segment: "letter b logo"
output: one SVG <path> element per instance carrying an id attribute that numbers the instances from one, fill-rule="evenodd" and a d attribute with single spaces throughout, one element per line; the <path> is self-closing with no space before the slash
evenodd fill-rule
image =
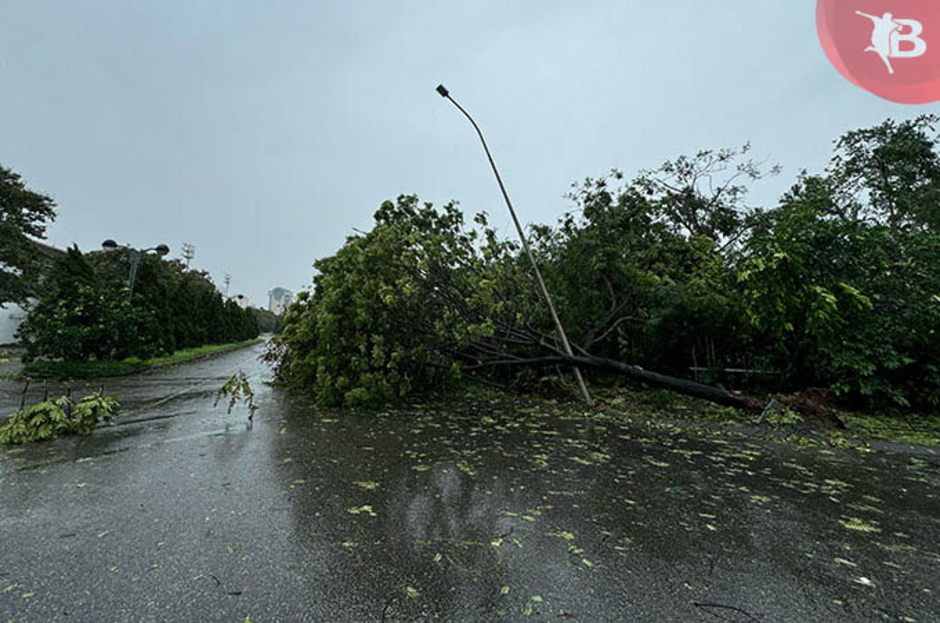
<path id="1" fill-rule="evenodd" d="M 820 42 L 827 57 L 835 69 L 851 83 L 877 96 L 893 102 L 907 104 L 927 104 L 940 101 L 940 0 L 817 0 L 816 22 Z"/>
<path id="2" fill-rule="evenodd" d="M 923 56 L 927 51 L 927 43 L 924 39 L 920 37 L 924 29 L 922 24 L 918 21 L 910 19 L 895 19 L 896 22 L 905 28 L 901 31 L 893 35 L 891 43 L 891 56 L 895 58 L 915 58 Z"/>

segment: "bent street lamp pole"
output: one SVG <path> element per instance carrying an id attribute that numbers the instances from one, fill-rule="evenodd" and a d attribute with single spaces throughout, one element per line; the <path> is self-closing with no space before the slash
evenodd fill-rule
<path id="1" fill-rule="evenodd" d="M 449 92 L 441 83 L 436 90 L 441 96 L 451 102 L 470 122 L 478 135 L 497 181 L 521 242 L 533 268 L 541 293 L 547 304 L 564 350 L 567 355 L 573 358 L 574 354 L 543 278 L 512 204 L 508 194 L 480 128 L 468 112 L 450 96 Z M 589 392 L 578 367 L 574 366 L 572 368 L 583 398 L 589 405 L 593 402 Z"/>

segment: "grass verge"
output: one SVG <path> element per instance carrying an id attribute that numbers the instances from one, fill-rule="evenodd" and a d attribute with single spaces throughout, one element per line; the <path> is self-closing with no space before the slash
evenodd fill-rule
<path id="1" fill-rule="evenodd" d="M 127 375 L 142 372 L 150 369 L 174 365 L 251 346 L 263 342 L 263 337 L 242 342 L 204 346 L 176 351 L 172 355 L 144 360 L 132 357 L 121 361 L 96 361 L 76 362 L 60 361 L 56 362 L 48 361 L 33 362 L 25 366 L 22 372 L 23 376 L 35 378 L 74 379 L 85 379 Z"/>

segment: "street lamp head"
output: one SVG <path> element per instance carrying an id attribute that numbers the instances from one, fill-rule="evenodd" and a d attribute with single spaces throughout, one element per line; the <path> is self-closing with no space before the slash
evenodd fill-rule
<path id="1" fill-rule="evenodd" d="M 159 244 L 155 249 L 158 255 L 163 256 L 169 254 L 170 250 L 168 246 L 164 244 Z"/>
<path id="2" fill-rule="evenodd" d="M 443 84 L 439 84 L 436 89 L 436 90 L 442 97 L 447 98 L 449 95 L 449 91 L 445 88 Z"/>
<path id="3" fill-rule="evenodd" d="M 118 249 L 118 244 L 114 240 L 110 239 L 106 239 L 106 240 L 102 242 L 102 248 L 107 251 L 112 251 Z"/>

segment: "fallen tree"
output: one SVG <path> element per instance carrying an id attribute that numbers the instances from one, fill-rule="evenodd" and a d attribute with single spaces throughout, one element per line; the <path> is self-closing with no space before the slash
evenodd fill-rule
<path id="1" fill-rule="evenodd" d="M 663 389 L 705 400 L 719 405 L 728 406 L 752 412 L 762 412 L 767 406 L 768 402 L 751 397 L 694 381 L 670 376 L 646 370 L 639 366 L 587 354 L 570 356 L 563 354 L 524 359 L 489 362 L 493 366 L 499 365 L 518 366 L 546 366 L 553 365 L 576 366 L 583 369 L 595 369 L 618 373 L 634 381 L 644 383 L 652 387 Z"/>
<path id="2" fill-rule="evenodd" d="M 673 161 L 628 183 L 618 173 L 574 187 L 575 209 L 554 226 L 530 226 L 530 244 L 573 350 L 562 349 L 526 257 L 514 243 L 500 239 L 481 213 L 468 225 L 455 203 L 437 209 L 408 195 L 379 207 L 372 230 L 350 237 L 333 256 L 317 260 L 313 291 L 299 295 L 268 355 L 281 381 L 308 392 L 321 404 L 353 406 L 398 400 L 470 376 L 485 382 L 542 378 L 545 368 L 575 368 L 615 373 L 634 381 L 751 412 L 782 404 L 811 418 L 824 417 L 821 396 L 848 397 L 867 404 L 940 405 L 940 297 L 935 290 L 940 274 L 940 242 L 931 213 L 913 212 L 890 228 L 879 220 L 883 207 L 853 203 L 854 190 L 872 183 L 851 176 L 838 155 L 826 177 L 802 177 L 776 208 L 762 210 L 746 205 L 744 183 L 762 178 L 761 167 L 745 159 L 748 149 L 707 151 Z M 750 369 L 760 366 L 779 371 L 773 382 L 788 388 L 824 387 L 832 391 L 775 397 L 767 401 L 651 370 Z M 934 173 L 912 173 L 911 198 L 935 198 Z M 864 147 L 899 134 L 888 123 Z M 924 121 L 897 136 L 922 135 Z M 859 150 L 843 147 L 846 157 Z"/>
<path id="3" fill-rule="evenodd" d="M 565 366 L 609 371 L 641 383 L 756 413 L 766 408 L 765 402 L 719 388 L 646 370 L 640 366 L 597 355 L 588 350 L 631 320 L 611 287 L 606 309 L 587 330 L 574 330 L 576 355 L 568 355 L 556 346 L 552 325 L 538 298 L 525 264 L 513 244 L 499 240 L 481 215 L 476 219 L 483 231 L 465 230 L 462 215 L 452 204 L 439 211 L 410 197 L 403 197 L 395 204 L 388 202 L 377 212 L 374 230 L 350 238 L 337 255 L 318 261 L 314 293 L 303 293 L 285 317 L 285 329 L 268 354 L 282 381 L 311 390 L 322 403 L 347 406 L 387 401 L 441 385 L 466 374 L 490 378 L 511 369 Z"/>

